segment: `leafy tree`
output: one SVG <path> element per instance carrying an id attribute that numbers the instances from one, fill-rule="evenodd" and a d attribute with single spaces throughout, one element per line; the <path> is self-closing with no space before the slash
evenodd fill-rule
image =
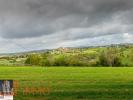
<path id="1" fill-rule="evenodd" d="M 31 54 L 33 55 L 29 55 L 26 60 L 25 63 L 25 64 L 34 65 L 40 65 L 40 62 L 42 58 L 41 57 L 39 54 Z"/>
<path id="2" fill-rule="evenodd" d="M 100 53 L 99 60 L 100 65 L 105 66 L 120 66 L 121 64 L 120 57 L 117 50 L 118 49 L 110 48 L 105 51 L 103 51 Z"/>

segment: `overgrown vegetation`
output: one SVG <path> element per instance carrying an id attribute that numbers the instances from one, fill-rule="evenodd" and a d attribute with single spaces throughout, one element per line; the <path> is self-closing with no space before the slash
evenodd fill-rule
<path id="1" fill-rule="evenodd" d="M 109 66 L 113 67 L 126 66 L 133 66 L 133 46 L 131 45 L 120 45 L 116 46 L 116 45 L 114 46 L 97 47 L 87 48 L 60 48 L 53 50 L 46 51 L 42 52 L 30 53 L 23 54 L 12 56 L 1 57 L 0 60 L 0 65 L 15 65 L 24 66 L 28 65 L 33 66 L 39 65 L 37 66 L 100 66 L 98 67 L 102 66 L 109 67 Z"/>
<path id="2" fill-rule="evenodd" d="M 99 60 L 99 64 L 103 66 L 121 66 L 122 65 L 121 62 L 121 58 L 119 54 L 119 50 L 118 50 L 114 48 L 110 48 L 105 51 L 103 51 L 100 53 Z"/>
<path id="3" fill-rule="evenodd" d="M 36 54 L 29 55 L 25 63 L 28 64 L 34 65 L 47 66 L 107 66 L 105 67 L 110 66 L 114 67 L 125 66 L 133 66 L 132 60 L 133 62 L 133 56 L 132 51 L 133 53 L 133 47 L 131 46 L 122 46 L 116 47 L 116 46 L 114 47 L 104 47 L 98 48 L 100 47 L 95 48 L 91 48 L 77 49 L 67 49 L 67 51 L 66 52 L 66 48 L 59 49 L 52 51 L 41 54 Z M 38 59 L 33 63 L 29 63 L 28 59 L 33 59 L 31 58 Z M 36 55 L 36 57 L 34 56 Z M 41 60 L 38 60 L 39 59 Z"/>

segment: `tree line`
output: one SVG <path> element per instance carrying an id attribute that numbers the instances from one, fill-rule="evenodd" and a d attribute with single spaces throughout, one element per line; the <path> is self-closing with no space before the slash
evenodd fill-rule
<path id="1" fill-rule="evenodd" d="M 106 48 L 108 49 L 100 50 L 95 54 L 96 53 L 92 54 L 85 54 L 81 52 L 82 53 L 73 54 L 75 53 L 68 54 L 64 53 L 60 54 L 56 55 L 58 54 L 53 54 L 49 52 L 44 53 L 40 54 L 34 54 L 28 55 L 28 56 L 25 62 L 26 65 L 30 65 L 45 66 L 107 66 L 105 67 L 112 66 L 128 66 L 128 64 L 123 63 L 123 60 L 122 60 L 124 53 L 123 55 L 122 49 L 110 48 Z M 131 56 L 130 54 L 129 56 Z"/>

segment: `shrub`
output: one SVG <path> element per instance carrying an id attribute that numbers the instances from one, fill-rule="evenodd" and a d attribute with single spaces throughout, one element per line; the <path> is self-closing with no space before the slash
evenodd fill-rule
<path id="1" fill-rule="evenodd" d="M 26 60 L 25 63 L 25 64 L 32 65 L 40 65 L 40 63 L 41 59 L 42 59 L 40 55 L 36 54 L 31 54 L 33 55 L 29 55 Z"/>
<path id="2" fill-rule="evenodd" d="M 121 64 L 120 56 L 119 55 L 116 49 L 112 48 L 107 49 L 106 51 L 102 51 L 100 54 L 99 59 L 99 64 L 103 66 L 120 66 Z"/>

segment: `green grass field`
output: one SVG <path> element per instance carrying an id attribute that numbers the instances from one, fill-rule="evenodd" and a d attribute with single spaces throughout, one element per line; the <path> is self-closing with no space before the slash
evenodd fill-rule
<path id="1" fill-rule="evenodd" d="M 0 67 L 0 79 L 9 79 L 18 80 L 20 83 L 19 87 L 29 86 L 30 87 L 43 87 L 41 86 L 50 88 L 50 92 L 48 95 L 47 93 L 43 95 L 35 94 L 36 95 L 31 94 L 23 95 L 23 93 L 21 89 L 19 89 L 18 93 L 15 97 L 15 100 L 132 100 L 133 98 L 133 68 L 129 67 L 118 67 L 120 68 L 114 67 L 65 67 Z M 28 82 L 30 83 L 25 83 Z"/>

